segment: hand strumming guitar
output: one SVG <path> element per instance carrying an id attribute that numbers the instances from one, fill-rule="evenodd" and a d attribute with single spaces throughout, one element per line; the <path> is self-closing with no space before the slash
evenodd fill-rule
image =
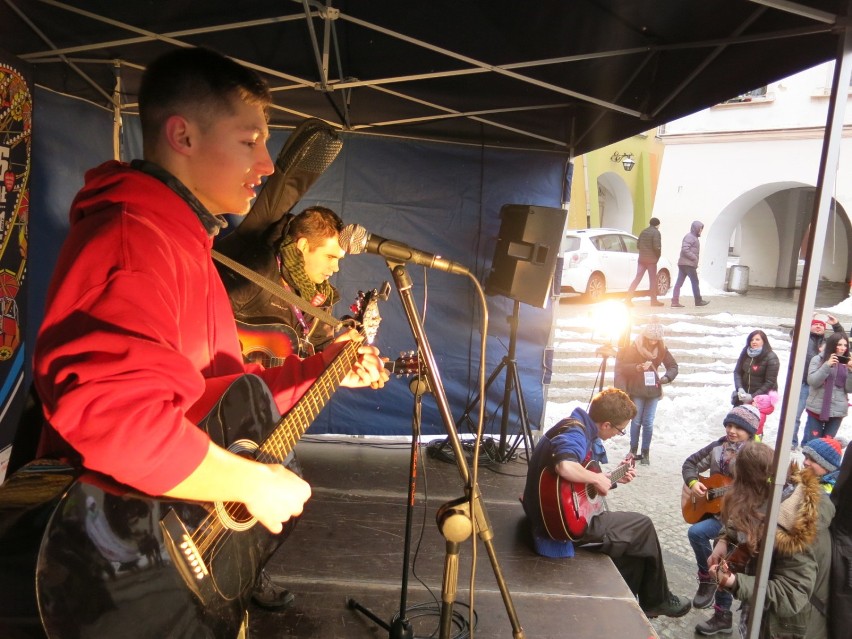
<path id="1" fill-rule="evenodd" d="M 708 489 L 706 485 L 702 483 L 700 479 L 691 486 L 689 490 L 697 497 L 702 498 L 707 494 Z"/>

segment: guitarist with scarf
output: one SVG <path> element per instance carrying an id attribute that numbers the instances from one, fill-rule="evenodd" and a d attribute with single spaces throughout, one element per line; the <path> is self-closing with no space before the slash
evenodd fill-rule
<path id="1" fill-rule="evenodd" d="M 314 306 L 329 313 L 340 296 L 328 279 L 339 270 L 339 261 L 346 255 L 339 243 L 339 234 L 343 227 L 342 220 L 328 208 L 313 205 L 295 216 L 287 215 L 283 224 L 274 225 L 246 252 L 239 257 L 240 261 L 250 260 L 247 266 L 280 284 Z M 226 267 L 217 265 L 228 292 L 238 325 L 244 355 L 250 360 L 253 350 L 268 352 L 272 358 L 284 358 L 290 351 L 305 357 L 320 351 L 334 340 L 333 328 L 244 278 Z M 223 252 L 228 253 L 229 243 L 225 237 Z M 277 340 L 279 336 L 289 338 L 290 344 Z"/>
<path id="2" fill-rule="evenodd" d="M 545 501 L 542 489 L 554 475 L 578 488 L 578 494 L 563 500 L 558 507 L 568 518 L 572 517 L 575 507 L 591 489 L 605 497 L 616 478 L 616 470 L 609 474 L 592 471 L 590 462 L 607 463 L 604 441 L 623 433 L 637 410 L 628 395 L 619 389 L 607 388 L 595 395 L 587 411 L 577 407 L 569 417 L 556 424 L 537 443 L 529 462 L 523 505 L 530 522 L 535 552 L 546 557 L 573 557 L 575 545 L 592 545 L 593 549 L 610 557 L 648 617 L 664 616 L 679 617 L 690 611 L 691 603 L 688 598 L 675 595 L 669 590 L 657 533 L 651 518 L 639 513 L 607 511 L 599 512 L 588 520 L 584 531 L 576 537 L 560 535 L 545 519 L 550 504 Z M 636 476 L 631 461 L 627 460 L 620 483 L 628 483 Z"/>

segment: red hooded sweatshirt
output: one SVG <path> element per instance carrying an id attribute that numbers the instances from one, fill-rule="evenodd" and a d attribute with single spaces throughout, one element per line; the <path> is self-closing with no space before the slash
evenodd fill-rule
<path id="1" fill-rule="evenodd" d="M 40 454 L 58 456 L 77 451 L 85 466 L 149 494 L 159 495 L 173 488 L 194 471 L 206 454 L 209 436 L 185 416 L 210 384 L 223 388 L 227 379 L 248 372 L 260 375 L 272 390 L 280 411 L 286 412 L 326 368 L 321 355 L 303 361 L 291 356 L 283 366 L 268 369 L 243 363 L 230 302 L 211 259 L 212 240 L 189 205 L 161 181 L 124 164 L 110 161 L 88 172 L 85 185 L 74 200 L 70 215 L 71 225 L 49 287 L 46 314 L 38 336 L 34 358 L 34 378 L 48 422 Z"/>

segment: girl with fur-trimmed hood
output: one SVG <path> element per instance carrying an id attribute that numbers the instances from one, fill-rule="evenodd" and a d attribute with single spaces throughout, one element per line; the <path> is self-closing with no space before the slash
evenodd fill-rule
<path id="1" fill-rule="evenodd" d="M 818 478 L 808 469 L 800 470 L 794 467 L 784 488 L 775 536 L 775 541 L 759 638 L 764 639 L 824 639 L 828 636 L 825 609 L 829 591 L 828 578 L 831 560 L 831 543 L 828 527 L 836 509 L 820 486 Z M 722 518 L 726 526 L 709 560 L 711 575 L 715 575 L 720 587 L 731 591 L 735 598 L 743 602 L 739 633 L 745 638 L 750 614 L 749 601 L 756 587 L 754 576 L 760 539 L 764 533 L 766 510 L 772 485 L 767 481 L 772 474 L 773 452 L 771 448 L 759 442 L 749 442 L 739 451 L 732 487 L 725 496 L 722 511 Z"/>

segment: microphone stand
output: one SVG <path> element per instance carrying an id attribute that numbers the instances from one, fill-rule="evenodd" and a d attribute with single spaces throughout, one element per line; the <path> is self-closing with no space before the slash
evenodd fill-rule
<path id="1" fill-rule="evenodd" d="M 388 632 L 389 639 L 414 639 L 414 629 L 406 615 L 407 609 L 408 581 L 414 504 L 416 495 L 417 459 L 421 428 L 422 400 L 422 395 L 429 390 L 428 383 L 418 375 L 410 380 L 409 387 L 415 398 L 412 419 L 412 439 L 410 455 L 408 496 L 407 500 L 403 558 L 402 579 L 399 612 L 393 617 L 390 625 L 353 598 L 348 598 L 348 606 L 362 613 Z"/>
<path id="2" fill-rule="evenodd" d="M 437 364 L 411 293 L 412 283 L 404 264 L 388 260 L 387 264 L 391 272 L 421 357 L 429 387 L 435 399 L 446 429 L 460 476 L 465 487 L 470 487 L 469 499 L 473 505 L 472 519 L 475 531 L 484 545 L 511 624 L 514 639 L 524 639 L 525 635 L 520 623 L 509 591 L 500 567 L 493 544 L 493 531 L 488 520 L 478 485 L 471 485 L 470 471 L 464 456 L 463 449 L 449 407 L 449 402 L 439 374 Z M 450 639 L 442 636 L 441 639 Z"/>

